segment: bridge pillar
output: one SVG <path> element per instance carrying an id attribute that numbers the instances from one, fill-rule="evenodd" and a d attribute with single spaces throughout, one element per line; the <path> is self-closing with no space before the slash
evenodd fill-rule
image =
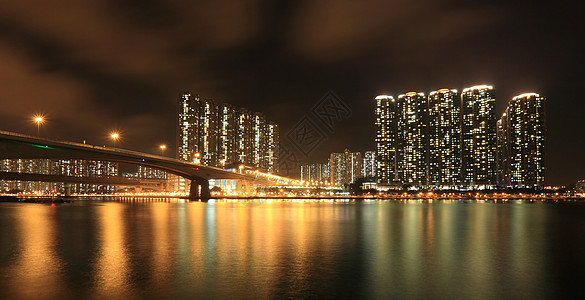
<path id="1" fill-rule="evenodd" d="M 209 182 L 206 180 L 192 180 L 191 182 L 189 198 L 191 200 L 198 200 L 205 201 L 210 200 L 211 196 L 209 188 Z"/>
<path id="2" fill-rule="evenodd" d="M 199 183 L 201 187 L 201 192 L 200 197 L 203 201 L 204 198 L 205 200 L 206 201 L 211 198 L 211 196 L 209 186 L 209 182 L 206 180 L 204 180 Z"/>

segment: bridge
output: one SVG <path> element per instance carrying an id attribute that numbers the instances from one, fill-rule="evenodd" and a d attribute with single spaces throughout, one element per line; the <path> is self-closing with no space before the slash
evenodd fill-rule
<path id="1" fill-rule="evenodd" d="M 257 176 L 227 171 L 220 168 L 211 167 L 160 156 L 116 148 L 95 146 L 86 144 L 54 140 L 4 131 L 0 131 L 0 159 L 68 159 L 99 160 L 151 167 L 191 180 L 189 199 L 210 199 L 209 179 L 237 179 L 255 182 L 263 182 L 267 180 Z M 0 176 L 6 178 L 15 178 L 13 174 L 5 174 Z"/>

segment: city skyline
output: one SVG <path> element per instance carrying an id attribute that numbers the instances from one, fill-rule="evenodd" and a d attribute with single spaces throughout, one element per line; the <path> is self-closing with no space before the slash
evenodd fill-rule
<path id="1" fill-rule="evenodd" d="M 373 149 L 375 132 L 372 95 L 395 94 L 404 90 L 429 91 L 451 86 L 462 87 L 480 82 L 497 87 L 496 115 L 501 116 L 509 98 L 530 91 L 547 96 L 547 182 L 556 185 L 570 184 L 583 177 L 585 141 L 574 134 L 585 128 L 585 121 L 581 116 L 585 106 L 580 97 L 585 76 L 578 67 L 583 63 L 583 46 L 577 38 L 585 33 L 580 25 L 578 3 L 566 1 L 555 5 L 545 2 L 509 2 L 478 1 L 471 3 L 442 0 L 416 3 L 367 1 L 355 3 L 341 1 L 332 8 L 324 2 L 299 1 L 292 3 L 243 2 L 237 5 L 178 2 L 171 4 L 150 1 L 141 5 L 111 5 L 97 1 L 80 3 L 36 3 L 8 1 L 0 12 L 0 61 L 3 66 L 0 83 L 2 110 L 0 114 L 0 127 L 5 130 L 41 136 L 101 145 L 109 143 L 109 133 L 116 128 L 121 134 L 117 146 L 152 153 L 160 153 L 159 145 L 167 144 L 166 155 L 174 154 L 175 106 L 177 95 L 186 90 L 196 91 L 203 95 L 268 115 L 281 126 L 283 138 L 327 91 L 332 90 L 351 108 L 352 117 L 336 124 L 334 130 L 325 132 L 327 140 L 302 160 L 319 162 L 332 152 L 348 148 L 358 152 Z M 46 117 L 39 127 L 31 119 L 38 112 Z M 417 19 L 417 24 L 404 26 L 404 20 Z M 64 7 L 59 13 L 46 14 L 55 7 Z"/>

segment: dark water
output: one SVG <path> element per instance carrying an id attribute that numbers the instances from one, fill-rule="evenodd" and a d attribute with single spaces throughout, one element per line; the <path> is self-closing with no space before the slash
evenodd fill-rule
<path id="1" fill-rule="evenodd" d="M 146 201 L 81 201 L 53 206 L 42 204 L 0 203 L 0 299 L 167 299 L 288 299 L 292 298 L 379 299 L 583 299 L 585 295 L 585 204 L 576 202 L 564 203 L 525 202 L 489 203 L 435 201 L 430 203 L 416 201 L 310 202 L 237 202 L 183 203 L 177 199 Z"/>

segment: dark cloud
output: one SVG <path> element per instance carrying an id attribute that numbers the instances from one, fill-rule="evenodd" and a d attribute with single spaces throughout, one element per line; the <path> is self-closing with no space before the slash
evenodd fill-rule
<path id="1" fill-rule="evenodd" d="M 282 137 L 329 90 L 333 90 L 353 109 L 352 119 L 337 124 L 333 132 L 328 133 L 327 142 L 318 147 L 306 160 L 323 160 L 330 151 L 373 149 L 373 96 L 382 93 L 398 94 L 411 90 L 428 91 L 444 87 L 459 88 L 480 83 L 496 85 L 500 113 L 513 95 L 534 90 L 548 96 L 549 152 L 549 180 L 553 184 L 566 183 L 585 176 L 584 140 L 575 136 L 575 131 L 585 128 L 581 90 L 585 76 L 580 69 L 584 62 L 582 11 L 575 2 L 516 1 L 410 0 L 385 1 L 381 0 L 263 1 L 259 0 L 223 1 L 72 1 L 7 1 L 0 10 L 0 129 L 28 133 L 35 132 L 29 116 L 37 112 L 46 113 L 50 120 L 42 129 L 47 136 L 103 144 L 110 130 L 117 129 L 124 133 L 123 145 L 128 148 L 155 153 L 161 143 L 174 145 L 176 100 L 181 92 L 188 91 L 262 112 L 282 125 Z"/>

